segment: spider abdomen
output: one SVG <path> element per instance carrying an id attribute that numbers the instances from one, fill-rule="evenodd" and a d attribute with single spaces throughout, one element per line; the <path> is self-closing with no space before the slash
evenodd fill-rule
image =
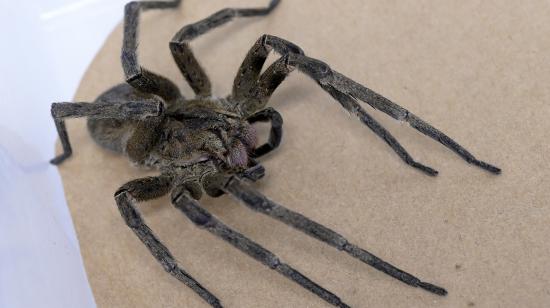
<path id="1" fill-rule="evenodd" d="M 119 153 L 125 153 L 127 142 L 134 130 L 137 122 L 137 120 L 126 120 L 107 118 L 93 118 L 91 117 L 87 119 L 88 129 L 92 137 L 100 146 Z M 147 94 L 142 94 L 129 85 L 125 83 L 115 86 L 101 94 L 94 102 L 118 102 L 143 100 L 152 98 L 152 96 Z"/>

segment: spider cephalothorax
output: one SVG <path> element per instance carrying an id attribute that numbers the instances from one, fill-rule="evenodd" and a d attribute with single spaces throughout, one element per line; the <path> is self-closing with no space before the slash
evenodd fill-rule
<path id="1" fill-rule="evenodd" d="M 255 128 L 248 122 L 243 117 L 242 113 L 236 108 L 234 104 L 226 99 L 220 98 L 203 98 L 185 102 L 183 106 L 177 109 L 171 117 L 171 123 L 179 127 L 174 132 L 174 136 L 183 146 L 188 145 L 192 145 L 192 151 L 206 151 L 209 156 L 218 158 L 225 163 L 228 168 L 236 170 L 244 169 L 249 166 L 249 156 L 256 147 L 257 139 L 257 134 Z"/>
<path id="2" fill-rule="evenodd" d="M 64 118 L 88 116 L 88 128 L 94 140 L 105 148 L 127 155 L 134 164 L 158 168 L 159 175 L 131 181 L 116 190 L 115 199 L 122 217 L 166 271 L 188 286 L 212 306 L 221 307 L 220 300 L 183 270 L 169 251 L 146 225 L 136 207 L 136 203 L 171 193 L 173 205 L 180 210 L 195 224 L 218 236 L 235 247 L 335 306 L 348 307 L 339 297 L 312 281 L 269 251 L 223 223 L 198 204 L 203 192 L 215 197 L 227 193 L 232 195 L 252 209 L 279 220 L 350 255 L 386 274 L 414 287 L 418 287 L 439 295 L 446 295 L 445 289 L 423 281 L 395 267 L 349 241 L 334 231 L 270 200 L 244 183 L 243 179 L 255 181 L 263 177 L 264 169 L 255 159 L 275 149 L 281 143 L 283 122 L 279 113 L 266 105 L 272 93 L 294 69 L 306 74 L 346 109 L 386 142 L 405 163 L 431 176 L 437 175 L 437 171 L 414 160 L 392 135 L 363 109 L 360 100 L 400 121 L 408 122 L 413 128 L 443 144 L 468 162 L 495 174 L 500 173 L 500 169 L 477 159 L 465 149 L 449 137 L 407 110 L 330 68 L 327 64 L 309 57 L 296 45 L 276 36 L 262 35 L 250 49 L 235 78 L 232 93 L 225 98 L 217 98 L 212 95 L 208 77 L 192 53 L 189 42 L 196 37 L 237 17 L 265 16 L 279 4 L 279 0 L 272 0 L 267 8 L 239 9 L 224 9 L 200 21 L 182 28 L 174 37 L 169 45 L 176 64 L 196 94 L 194 99 L 186 99 L 173 82 L 140 66 L 137 59 L 137 31 L 139 12 L 144 9 L 177 7 L 181 0 L 131 2 L 125 6 L 124 36 L 121 60 L 127 83 L 118 85 L 100 95 L 94 103 L 52 103 L 52 113 L 63 147 L 63 153 L 51 161 L 57 165 L 71 155 L 72 151 L 64 123 Z M 251 125 L 258 121 L 271 123 L 271 129 L 268 141 L 258 145 L 256 129 Z M 262 71 L 266 58 L 273 51 L 282 56 Z"/>

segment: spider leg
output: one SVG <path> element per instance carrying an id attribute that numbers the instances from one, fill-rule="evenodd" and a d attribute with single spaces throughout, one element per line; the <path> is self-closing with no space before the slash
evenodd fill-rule
<path id="1" fill-rule="evenodd" d="M 247 121 L 252 124 L 258 122 L 263 122 L 270 121 L 271 125 L 270 133 L 269 138 L 267 142 L 255 148 L 251 154 L 250 152 L 250 157 L 257 158 L 266 154 L 272 151 L 277 148 L 280 144 L 282 137 L 282 130 L 283 120 L 281 115 L 274 109 L 270 107 L 259 111 L 247 118 Z"/>
<path id="2" fill-rule="evenodd" d="M 247 57 L 253 58 L 257 56 L 263 59 L 263 54 L 255 55 L 253 51 L 258 48 L 257 45 L 261 44 L 269 46 L 284 57 L 278 60 L 290 67 L 295 67 L 312 78 L 326 91 L 339 101 L 344 107 L 349 106 L 353 111 L 369 128 L 386 141 L 399 156 L 407 163 L 431 175 L 435 175 L 437 171 L 415 162 L 399 143 L 378 123 L 362 109 L 356 109 L 360 106 L 354 101 L 357 99 L 365 102 L 374 108 L 382 111 L 395 119 L 409 123 L 412 127 L 431 138 L 439 142 L 456 153 L 466 161 L 492 173 L 499 174 L 501 170 L 497 167 L 477 159 L 463 147 L 446 135 L 407 110 L 371 90 L 333 70 L 326 64 L 318 60 L 305 56 L 299 47 L 283 39 L 269 35 L 264 35 L 256 43 Z M 272 88 L 262 89 L 251 88 L 245 96 L 248 100 L 239 102 L 243 111 L 247 113 L 263 107 L 276 86 L 283 80 L 280 74 L 291 70 L 281 65 L 276 69 L 275 62 L 272 66 L 275 70 L 269 74 L 264 73 L 256 83 L 257 87 L 267 87 L 259 82 L 263 79 L 275 81 L 267 84 Z M 263 62 L 256 60 L 244 60 L 248 63 L 262 63 L 254 70 L 260 70 Z M 241 69 L 246 68 L 243 63 Z M 241 98 L 244 94 L 237 95 Z"/>
<path id="3" fill-rule="evenodd" d="M 175 207 L 182 211 L 189 219 L 199 227 L 203 228 L 222 239 L 253 258 L 291 280 L 335 306 L 340 307 L 350 307 L 342 302 L 339 297 L 317 284 L 287 264 L 283 263 L 276 255 L 224 224 L 205 209 L 189 196 L 189 192 L 176 189 L 172 196 L 172 201 Z"/>
<path id="4" fill-rule="evenodd" d="M 136 207 L 136 202 L 156 198 L 166 194 L 172 189 L 172 181 L 169 177 L 161 176 L 157 177 L 150 177 L 131 181 L 121 187 L 115 194 L 115 199 L 120 212 L 126 223 L 138 237 L 146 246 L 152 254 L 167 272 L 186 285 L 200 296 L 213 307 L 222 307 L 218 299 L 178 265 L 176 260 L 172 255 L 166 246 L 164 246 L 148 226 L 146 225 Z"/>
<path id="5" fill-rule="evenodd" d="M 62 143 L 63 153 L 51 160 L 50 163 L 58 165 L 71 156 L 72 150 L 65 124 L 65 119 L 70 118 L 82 117 L 97 118 L 135 119 L 142 119 L 159 116 L 163 113 L 163 103 L 159 101 L 149 100 L 144 101 L 118 102 L 97 102 L 93 103 L 81 102 L 71 103 L 67 102 L 57 103 L 53 103 L 51 107 L 51 113 L 55 123 L 58 134 Z"/>
<path id="6" fill-rule="evenodd" d="M 394 103 L 388 99 L 335 71 L 331 70 L 333 75 L 329 84 L 338 91 L 365 102 L 374 108 L 382 111 L 397 120 L 406 122 L 414 128 L 425 135 L 439 142 L 446 147 L 454 152 L 467 162 L 495 174 L 501 174 L 501 169 L 483 161 L 479 160 L 467 150 L 451 138 L 439 130 L 404 108 Z M 303 57 L 298 61 L 304 63 L 318 61 L 307 57 Z M 318 81 L 321 85 L 325 82 L 320 79 Z M 305 65 L 304 68 L 309 67 L 309 65 Z"/>
<path id="7" fill-rule="evenodd" d="M 297 46 L 290 42 L 283 40 L 277 41 L 269 40 L 270 35 L 262 35 L 255 43 L 249 51 L 242 63 L 234 80 L 231 97 L 232 101 L 238 103 L 245 114 L 250 114 L 265 107 L 269 97 L 276 88 L 294 68 L 288 65 L 288 60 L 286 56 L 276 61 L 269 67 L 265 71 L 260 79 L 260 74 L 263 66 L 269 54 L 273 48 L 285 54 L 295 53 L 303 55 L 303 51 Z"/>
<path id="8" fill-rule="evenodd" d="M 270 134 L 267 142 L 255 148 L 249 155 L 249 167 L 243 172 L 239 174 L 240 177 L 245 178 L 254 182 L 262 178 L 265 174 L 265 168 L 259 164 L 255 159 L 267 154 L 277 148 L 280 144 L 282 137 L 282 128 L 283 120 L 280 114 L 274 109 L 269 107 L 254 114 L 247 118 L 247 121 L 251 124 L 258 122 L 270 121 L 271 125 Z"/>
<path id="9" fill-rule="evenodd" d="M 412 275 L 384 261 L 367 251 L 351 243 L 341 235 L 330 229 L 298 213 L 292 211 L 272 201 L 243 183 L 237 177 L 232 177 L 226 185 L 221 189 L 231 194 L 251 209 L 281 221 L 327 244 L 345 252 L 380 271 L 414 287 L 419 287 L 435 294 L 442 296 L 448 294 L 446 290 L 430 283 L 424 282 Z"/>
<path id="10" fill-rule="evenodd" d="M 139 16 L 141 10 L 173 8 L 179 6 L 181 0 L 173 0 L 171 1 L 133 1 L 126 4 L 124 12 L 124 33 L 121 60 L 127 83 L 142 92 L 159 95 L 167 101 L 171 101 L 181 97 L 179 89 L 173 82 L 166 78 L 156 74 L 140 66 L 137 53 L 138 43 L 138 36 Z"/>
<path id="11" fill-rule="evenodd" d="M 194 91 L 199 96 L 211 96 L 211 84 L 205 72 L 193 54 L 189 42 L 195 38 L 207 32 L 212 29 L 222 25 L 230 21 L 236 17 L 244 17 L 263 16 L 268 14 L 279 4 L 280 0 L 272 0 L 266 8 L 259 8 L 239 9 L 229 8 L 223 9 L 202 20 L 189 25 L 185 26 L 175 34 L 170 43 L 170 48 L 173 56 L 181 72 L 187 80 Z"/>
<path id="12" fill-rule="evenodd" d="M 326 91 L 344 107 L 348 111 L 356 116 L 378 136 L 383 139 L 402 160 L 407 164 L 429 175 L 434 176 L 438 175 L 438 171 L 415 161 L 411 156 L 395 138 L 392 134 L 388 131 L 372 117 L 351 97 L 339 91 L 328 85 L 320 85 Z"/>
<path id="13" fill-rule="evenodd" d="M 241 110 L 246 114 L 262 108 L 267 104 L 269 99 L 273 93 L 286 77 L 294 68 L 290 63 L 289 51 L 299 54 L 303 54 L 300 48 L 289 42 L 281 40 L 277 45 L 276 49 L 288 53 L 277 60 L 259 77 L 259 73 L 269 52 L 272 48 L 268 42 L 269 36 L 264 35 L 256 42 L 249 52 L 243 63 L 235 80 L 232 97 L 245 101 L 246 103 L 241 104 Z M 377 135 L 384 140 L 405 163 L 426 173 L 433 176 L 437 175 L 437 171 L 415 161 L 410 155 L 389 132 L 356 103 L 354 99 L 329 87 L 322 87 L 327 91 L 347 109 L 350 113 L 354 114 Z M 264 150 L 270 149 L 265 145 L 257 150 L 261 153 Z"/>

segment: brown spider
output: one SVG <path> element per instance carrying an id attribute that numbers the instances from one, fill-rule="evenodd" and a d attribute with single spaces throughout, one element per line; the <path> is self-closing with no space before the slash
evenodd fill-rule
<path id="1" fill-rule="evenodd" d="M 243 179 L 255 181 L 263 176 L 265 170 L 254 159 L 274 150 L 280 143 L 282 136 L 282 119 L 279 113 L 266 105 L 271 95 L 291 71 L 296 68 L 312 78 L 347 110 L 356 116 L 395 151 L 405 163 L 429 175 L 436 176 L 437 171 L 415 161 L 390 133 L 370 116 L 359 104 L 360 100 L 400 121 L 406 121 L 414 128 L 451 149 L 468 162 L 496 174 L 500 173 L 500 169 L 477 159 L 449 137 L 405 109 L 330 68 L 327 64 L 306 56 L 299 47 L 283 39 L 269 35 L 262 35 L 248 53 L 235 79 L 232 94 L 225 98 L 212 97 L 210 81 L 192 53 L 189 41 L 235 18 L 267 15 L 279 4 L 280 0 L 272 0 L 266 8 L 240 9 L 224 9 L 198 22 L 184 27 L 174 36 L 169 46 L 176 63 L 196 94 L 194 99 L 184 99 L 174 82 L 140 67 L 137 58 L 137 29 L 140 10 L 177 7 L 182 0 L 129 2 L 125 8 L 124 35 L 121 59 L 127 83 L 117 85 L 99 96 L 94 103 L 52 103 L 52 113 L 63 147 L 63 153 L 52 160 L 52 164 L 59 164 L 70 156 L 72 152 L 63 120 L 73 117 L 88 117 L 88 128 L 95 141 L 104 147 L 127 155 L 134 164 L 158 168 L 160 175 L 130 181 L 116 191 L 115 199 L 121 214 L 127 224 L 168 272 L 193 290 L 213 307 L 221 307 L 220 301 L 178 265 L 175 259 L 144 222 L 136 207 L 136 202 L 157 198 L 171 192 L 173 205 L 180 210 L 195 224 L 218 236 L 238 249 L 317 295 L 329 303 L 339 307 L 348 307 L 339 297 L 314 282 L 281 260 L 271 252 L 229 227 L 208 212 L 197 203 L 204 191 L 213 198 L 229 192 L 250 208 L 277 219 L 364 262 L 405 283 L 441 295 L 448 294 L 445 289 L 423 281 L 387 263 L 363 249 L 349 242 L 341 235 L 268 199 L 244 183 Z M 252 124 L 259 121 L 272 123 L 269 139 L 266 144 L 258 145 L 256 132 Z M 282 56 L 261 73 L 265 60 L 272 49 Z"/>

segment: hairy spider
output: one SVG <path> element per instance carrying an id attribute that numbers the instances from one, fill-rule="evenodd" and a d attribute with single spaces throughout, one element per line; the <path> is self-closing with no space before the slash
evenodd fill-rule
<path id="1" fill-rule="evenodd" d="M 334 231 L 270 200 L 244 183 L 243 179 L 256 181 L 264 175 L 264 169 L 254 159 L 276 149 L 281 142 L 283 120 L 278 112 L 266 106 L 271 95 L 291 71 L 296 68 L 314 80 L 348 111 L 356 116 L 395 151 L 405 163 L 431 176 L 437 175 L 437 171 L 414 160 L 392 135 L 366 112 L 357 101 L 362 101 L 398 120 L 407 122 L 414 128 L 451 149 L 468 162 L 495 174 L 500 173 L 500 169 L 477 159 L 465 149 L 446 135 L 405 109 L 360 84 L 333 70 L 325 63 L 309 57 L 296 45 L 276 36 L 262 35 L 250 49 L 236 76 L 231 95 L 221 98 L 212 96 L 209 79 L 193 54 L 189 44 L 191 40 L 235 18 L 267 15 L 279 4 L 280 0 L 272 0 L 266 8 L 238 9 L 224 9 L 198 22 L 182 27 L 169 44 L 174 60 L 196 95 L 192 100 L 184 98 L 173 82 L 140 66 L 137 55 L 137 39 L 138 19 L 141 10 L 177 7 L 182 0 L 129 2 L 125 7 L 124 32 L 121 60 L 127 83 L 119 84 L 100 95 L 94 103 L 53 103 L 51 109 L 64 152 L 52 160 L 52 164 L 59 164 L 69 157 L 72 152 L 64 122 L 69 117 L 88 117 L 88 128 L 94 140 L 105 148 L 125 154 L 134 164 L 158 168 L 160 175 L 130 181 L 117 190 L 115 198 L 122 217 L 166 271 L 188 286 L 213 307 L 221 307 L 220 300 L 180 267 L 170 252 L 146 225 L 136 207 L 137 202 L 157 198 L 170 192 L 173 205 L 180 210 L 195 224 L 218 236 L 243 252 L 334 305 L 340 307 L 348 307 L 339 297 L 312 281 L 269 251 L 223 223 L 198 204 L 203 191 L 214 198 L 228 192 L 251 209 L 279 220 L 362 261 L 367 264 L 409 285 L 422 288 L 438 295 L 448 294 L 444 288 L 425 282 L 393 266 L 352 243 Z M 258 122 L 271 122 L 270 139 L 259 146 L 256 132 L 252 124 Z M 282 56 L 261 73 L 262 67 L 272 49 Z"/>

